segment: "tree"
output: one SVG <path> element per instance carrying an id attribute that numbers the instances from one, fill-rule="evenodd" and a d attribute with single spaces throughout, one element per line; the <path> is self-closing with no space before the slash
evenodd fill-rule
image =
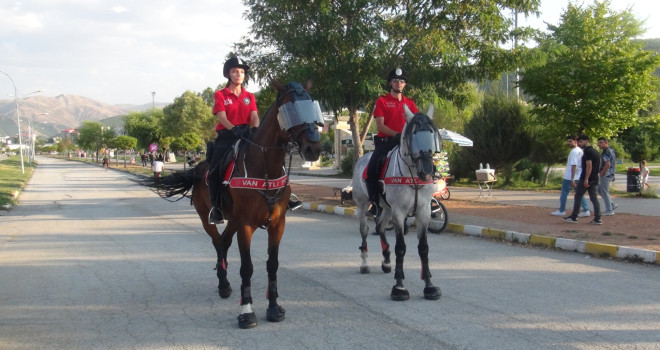
<path id="1" fill-rule="evenodd" d="M 252 23 L 250 38 L 245 38 L 235 45 L 236 51 L 252 63 L 252 68 L 262 80 L 271 75 L 302 81 L 311 76 L 315 82 L 313 95 L 322 96 L 323 105 L 336 113 L 347 107 L 357 158 L 362 155 L 362 147 L 358 109 L 369 110 L 368 106 L 387 88 L 383 77 L 392 69 L 399 65 L 409 72 L 409 86 L 432 86 L 440 96 L 451 98 L 455 89 L 470 80 L 478 80 L 495 76 L 502 71 L 515 66 L 518 54 L 505 49 L 500 46 L 514 35 L 522 37 L 530 34 L 528 30 L 511 31 L 512 22 L 502 15 L 515 7 L 519 12 L 530 14 L 538 8 L 539 0 L 494 1 L 488 0 L 476 2 L 454 1 L 399 1 L 329 0 L 309 1 L 287 0 L 245 0 L 249 9 L 245 15 Z"/>
<path id="2" fill-rule="evenodd" d="M 67 138 L 56 143 L 55 147 L 57 151 L 61 154 L 63 154 L 67 152 L 68 151 L 75 150 L 76 146 L 72 143 L 71 139 Z"/>
<path id="3" fill-rule="evenodd" d="M 528 112 L 517 100 L 495 95 L 489 95 L 484 98 L 481 108 L 477 110 L 472 118 L 464 127 L 465 136 L 473 140 L 474 146 L 460 149 L 459 157 L 464 157 L 463 162 L 468 162 L 475 170 L 478 163 L 488 164 L 504 175 L 505 179 L 504 184 L 510 184 L 512 176 L 514 164 L 525 157 L 530 153 L 529 145 L 532 140 L 526 128 L 528 124 Z"/>
<path id="4" fill-rule="evenodd" d="M 179 137 L 178 137 L 172 142 L 171 147 L 175 150 L 179 150 L 184 151 L 184 157 L 189 150 L 195 149 L 202 145 L 203 141 L 197 134 L 193 133 L 186 133 Z M 185 170 L 187 163 L 184 158 L 184 170 Z"/>
<path id="5" fill-rule="evenodd" d="M 133 137 L 129 136 L 121 135 L 119 136 L 113 140 L 112 145 L 114 147 L 123 150 L 124 154 L 124 168 L 126 168 L 126 150 L 133 149 L 137 146 L 137 139 Z"/>
<path id="6" fill-rule="evenodd" d="M 648 106 L 655 98 L 652 72 L 660 63 L 660 55 L 641 49 L 641 43 L 630 40 L 642 33 L 641 24 L 630 11 L 614 12 L 609 9 L 609 2 L 597 2 L 585 8 L 570 3 L 558 26 L 549 25 L 550 34 L 539 39 L 539 49 L 545 57 L 544 63 L 525 69 L 520 85 L 526 93 L 531 94 L 535 113 L 541 117 L 542 122 L 560 130 L 565 134 L 578 133 L 609 137 L 618 134 L 622 129 L 638 124 L 638 111 Z"/>
<path id="7" fill-rule="evenodd" d="M 179 97 L 175 98 L 174 102 L 163 109 L 162 132 L 162 136 L 179 137 L 188 132 L 199 134 L 204 140 L 211 140 L 214 136 L 214 127 L 218 120 L 213 116 L 211 110 L 202 97 L 190 91 L 187 91 Z"/>
<path id="8" fill-rule="evenodd" d="M 212 88 L 208 87 L 202 92 L 202 93 L 198 94 L 209 108 L 213 108 L 213 107 L 215 103 L 215 92 Z"/>
<path id="9" fill-rule="evenodd" d="M 163 118 L 163 109 L 150 109 L 143 112 L 132 112 L 125 116 L 124 117 L 124 127 L 128 136 L 136 137 L 138 143 L 137 147 L 143 150 L 147 150 L 150 144 L 158 142 L 162 136 L 160 125 Z"/>
<path id="10" fill-rule="evenodd" d="M 112 128 L 105 126 L 98 122 L 88 121 L 83 121 L 82 125 L 79 129 L 78 143 L 82 149 L 94 149 L 96 153 L 96 162 L 98 163 L 99 155 L 101 148 L 109 146 L 110 142 L 115 136 L 114 130 Z"/>
<path id="11" fill-rule="evenodd" d="M 657 159 L 660 155 L 660 115 L 653 118 L 647 118 L 643 123 L 636 127 L 626 130 L 620 135 L 619 139 L 625 149 L 630 155 L 632 161 L 637 162 L 644 160 L 651 161 Z"/>
<path id="12" fill-rule="evenodd" d="M 657 97 L 654 103 L 647 110 L 639 111 L 640 121 L 639 125 L 626 129 L 620 134 L 618 138 L 626 152 L 630 154 L 631 159 L 636 162 L 643 160 L 651 161 L 657 159 L 660 155 L 660 81 L 657 81 Z"/>

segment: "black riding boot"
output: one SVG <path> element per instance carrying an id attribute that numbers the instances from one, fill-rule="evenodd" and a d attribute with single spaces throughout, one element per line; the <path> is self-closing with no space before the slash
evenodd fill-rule
<path id="1" fill-rule="evenodd" d="M 300 208 L 302 205 L 302 201 L 300 201 L 298 197 L 294 194 L 292 194 L 290 195 L 294 198 L 288 201 L 288 209 L 293 211 Z"/>
<path id="2" fill-rule="evenodd" d="M 209 172 L 208 180 L 208 184 L 211 203 L 212 206 L 209 213 L 209 219 L 208 217 L 209 224 L 223 224 L 224 222 L 223 214 L 220 208 L 221 208 L 220 180 L 217 178 L 218 170 L 213 171 Z"/>
<path id="3" fill-rule="evenodd" d="M 379 215 L 382 210 L 379 204 L 378 187 L 377 181 L 375 186 L 371 183 L 367 181 L 367 187 L 370 204 L 368 210 L 371 215 L 375 217 Z"/>

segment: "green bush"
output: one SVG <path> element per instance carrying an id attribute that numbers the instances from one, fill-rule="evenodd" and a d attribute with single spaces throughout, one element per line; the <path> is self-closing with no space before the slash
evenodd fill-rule
<path id="1" fill-rule="evenodd" d="M 341 159 L 341 166 L 342 174 L 346 175 L 350 175 L 353 173 L 354 159 L 354 152 L 355 151 L 352 150 L 348 151 L 346 156 L 343 156 L 345 157 Z"/>

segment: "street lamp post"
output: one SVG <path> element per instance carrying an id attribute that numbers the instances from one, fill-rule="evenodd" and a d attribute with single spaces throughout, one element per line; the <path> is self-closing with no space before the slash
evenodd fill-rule
<path id="1" fill-rule="evenodd" d="M 154 91 L 151 92 L 152 96 L 152 109 L 155 109 L 155 96 L 156 92 Z"/>
<path id="2" fill-rule="evenodd" d="M 34 151 L 33 148 L 33 143 L 34 141 L 32 137 L 32 118 L 33 117 L 29 116 L 28 121 L 28 133 L 29 141 L 27 142 L 28 148 L 26 154 L 28 158 L 28 165 L 32 165 Z M 37 90 L 27 94 L 20 98 L 16 101 L 28 99 L 26 98 L 33 94 L 42 92 L 45 90 Z M 20 104 L 17 104 L 17 114 L 20 110 Z M 21 144 L 21 146 L 21 152 L 23 149 Z M 44 114 L 49 114 L 47 113 L 41 113 Z"/>
<path id="3" fill-rule="evenodd" d="M 20 121 L 19 106 L 17 90 L 16 86 L 13 79 L 6 73 L 2 71 L 0 71 L 3 74 L 9 78 L 14 88 L 15 108 L 16 108 L 17 122 L 19 141 L 19 147 L 21 166 L 21 171 L 23 175 L 25 173 L 24 169 L 24 165 L 22 138 L 20 125 Z"/>
<path id="4" fill-rule="evenodd" d="M 33 131 L 32 122 L 32 118 L 30 118 L 29 121 L 29 127 L 30 147 L 30 151 L 29 164 L 34 161 L 35 155 L 35 146 L 36 136 Z M 45 113 L 41 113 L 38 115 L 48 115 L 50 114 L 46 112 Z"/>

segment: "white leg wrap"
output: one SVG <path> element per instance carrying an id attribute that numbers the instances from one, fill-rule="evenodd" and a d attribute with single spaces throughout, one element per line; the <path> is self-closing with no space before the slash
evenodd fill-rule
<path id="1" fill-rule="evenodd" d="M 251 304 L 243 304 L 245 305 L 241 305 L 241 310 L 240 314 L 252 313 L 252 309 Z"/>
<path id="2" fill-rule="evenodd" d="M 364 251 L 362 253 L 361 251 L 362 266 L 366 266 L 368 265 L 367 262 L 368 252 Z"/>

